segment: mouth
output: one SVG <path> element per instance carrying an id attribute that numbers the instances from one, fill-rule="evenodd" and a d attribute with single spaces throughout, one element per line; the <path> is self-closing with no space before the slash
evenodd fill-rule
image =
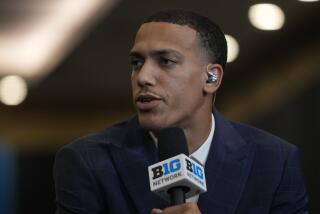
<path id="1" fill-rule="evenodd" d="M 136 105 L 138 109 L 139 110 L 144 112 L 149 111 L 150 111 L 156 107 L 162 100 L 162 98 L 156 95 L 152 94 L 142 94 L 138 96 L 136 100 Z"/>

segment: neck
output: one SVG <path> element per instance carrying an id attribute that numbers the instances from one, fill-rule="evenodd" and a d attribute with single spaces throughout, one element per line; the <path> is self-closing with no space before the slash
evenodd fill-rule
<path id="1" fill-rule="evenodd" d="M 188 149 L 190 154 L 197 150 L 205 141 L 209 135 L 211 130 L 212 124 L 211 125 L 212 121 L 211 110 L 210 113 L 203 117 L 198 121 L 194 121 L 191 126 L 187 127 L 183 127 L 183 128 L 186 138 L 188 145 Z"/>

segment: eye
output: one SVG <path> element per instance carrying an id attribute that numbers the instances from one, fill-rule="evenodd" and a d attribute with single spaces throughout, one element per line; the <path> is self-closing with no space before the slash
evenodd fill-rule
<path id="1" fill-rule="evenodd" d="M 131 65 L 133 70 L 137 70 L 142 67 L 142 66 L 144 62 L 144 60 L 139 58 L 131 58 Z"/>
<path id="2" fill-rule="evenodd" d="M 162 66 L 171 66 L 177 63 L 176 62 L 176 61 L 169 58 L 164 57 L 160 57 L 159 60 L 159 64 Z"/>

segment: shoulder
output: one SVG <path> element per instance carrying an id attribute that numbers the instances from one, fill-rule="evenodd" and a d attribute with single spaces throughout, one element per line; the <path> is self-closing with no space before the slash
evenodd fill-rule
<path id="1" fill-rule="evenodd" d="M 259 163 L 263 164 L 273 164 L 279 166 L 295 166 L 300 168 L 300 152 L 298 147 L 272 134 L 257 128 L 253 127 L 249 125 L 237 122 L 231 121 L 230 122 L 234 128 L 241 136 L 246 142 L 255 146 L 256 150 L 255 160 Z"/>
<path id="2" fill-rule="evenodd" d="M 273 150 L 296 150 L 297 148 L 296 146 L 290 143 L 285 140 L 270 133 L 252 126 L 243 123 L 232 121 L 230 121 L 231 124 L 245 140 L 246 141 L 250 143 L 254 143 L 259 148 L 261 148 Z"/>
<path id="3" fill-rule="evenodd" d="M 130 128 L 135 118 L 112 125 L 111 127 L 105 128 L 96 132 L 86 135 L 76 139 L 70 143 L 65 145 L 59 149 L 56 155 L 56 161 L 67 162 L 66 158 L 67 159 L 80 160 L 87 163 L 89 166 L 99 166 L 99 163 L 103 163 L 108 159 L 110 159 L 110 147 L 120 147 L 124 144 L 127 133 Z M 70 162 L 72 160 L 67 160 Z"/>
<path id="4" fill-rule="evenodd" d="M 214 108 L 214 115 L 216 119 L 217 128 L 225 129 L 229 132 L 235 132 L 237 138 L 239 137 L 247 144 L 255 147 L 257 152 L 262 151 L 266 153 L 268 152 L 275 153 L 285 153 L 291 151 L 297 150 L 297 147 L 295 145 L 291 144 L 285 140 L 278 137 L 272 134 L 258 128 L 236 121 L 228 120 Z M 228 135 L 225 130 L 224 135 Z"/>
<path id="5" fill-rule="evenodd" d="M 90 133 L 84 136 L 78 138 L 63 147 L 75 149 L 77 150 L 90 149 L 101 146 L 111 146 L 109 145 L 117 146 L 121 146 L 121 145 L 125 139 L 126 135 L 128 131 L 128 124 L 130 124 L 134 119 L 134 118 L 129 120 L 117 123 L 111 126 L 92 133 Z"/>

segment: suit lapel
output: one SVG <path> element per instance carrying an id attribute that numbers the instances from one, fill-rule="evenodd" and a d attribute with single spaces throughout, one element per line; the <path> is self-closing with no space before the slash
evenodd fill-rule
<path id="1" fill-rule="evenodd" d="M 232 214 L 234 213 L 240 199 L 247 179 L 250 172 L 251 167 L 255 151 L 255 146 L 252 144 L 248 144 L 234 128 L 231 123 L 225 120 L 218 112 L 214 111 L 215 120 L 216 126 L 212 143 L 206 163 L 205 168 L 207 187 L 207 193 L 200 195 L 198 204 L 203 213 L 217 213 Z"/>
<path id="2" fill-rule="evenodd" d="M 139 126 L 137 118 L 136 117 L 130 121 L 127 128 L 127 132 L 123 144 L 119 147 L 113 146 L 112 148 L 111 156 L 113 157 L 114 163 L 126 188 L 126 189 L 136 208 L 138 213 L 151 213 L 151 208 L 164 208 L 169 204 L 150 191 L 148 172 L 148 166 L 151 165 L 157 161 L 156 149 L 154 143 L 148 133 Z"/>

